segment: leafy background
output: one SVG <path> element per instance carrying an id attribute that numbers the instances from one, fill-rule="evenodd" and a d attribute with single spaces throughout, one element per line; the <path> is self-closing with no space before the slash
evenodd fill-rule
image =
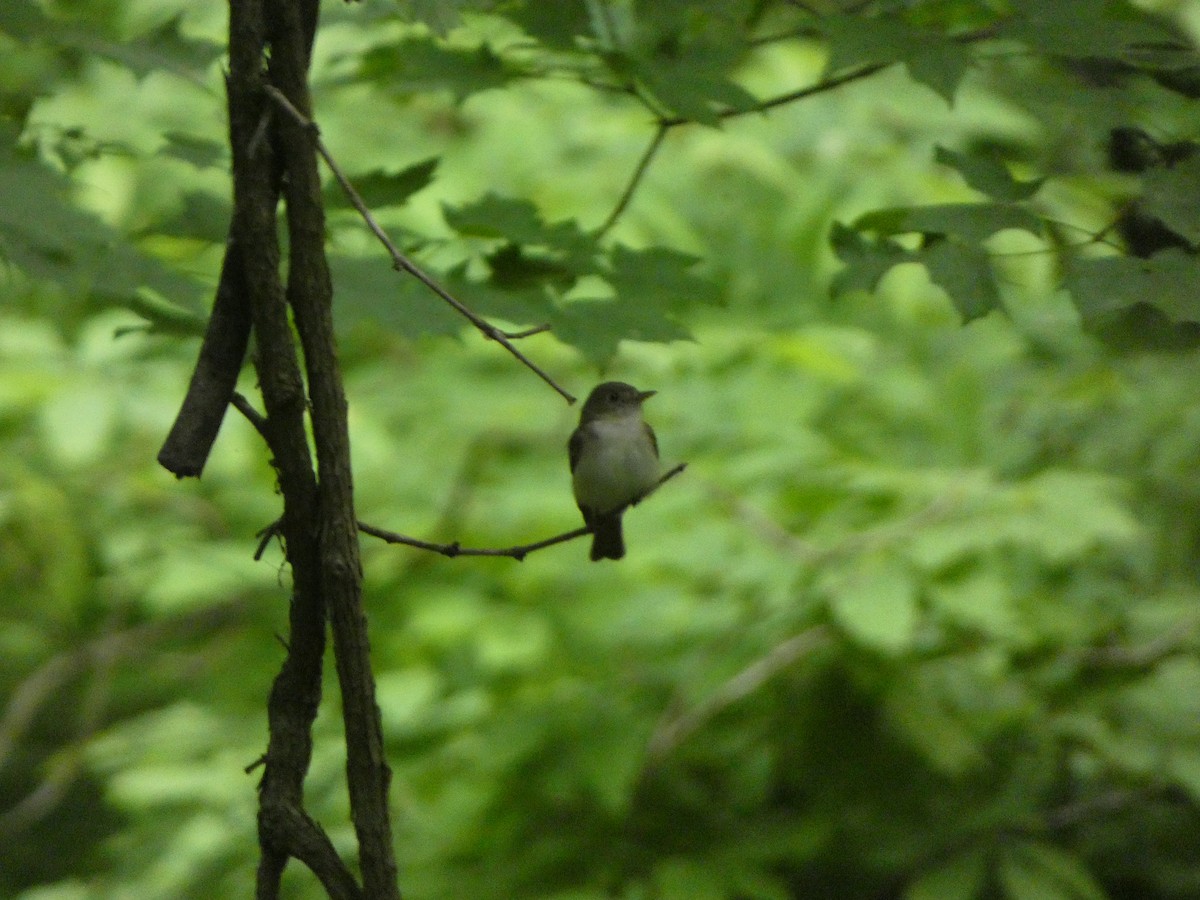
<path id="1" fill-rule="evenodd" d="M 618 565 L 588 565 L 580 541 L 512 560 L 447 559 L 367 541 L 363 556 L 381 706 L 389 748 L 402 887 L 409 898 L 1189 898 L 1200 894 L 1200 701 L 1195 355 L 1197 218 L 1196 3 L 1054 2 L 465 4 L 326 3 L 315 63 L 316 112 L 327 144 L 399 244 L 476 309 L 514 327 L 551 323 L 521 347 L 580 395 L 604 373 L 661 391 L 649 408 L 666 458 L 690 469 L 626 518 L 630 555 Z M 0 686 L 0 895 L 34 898 L 245 896 L 253 888 L 256 760 L 265 746 L 264 698 L 281 657 L 288 577 L 276 547 L 254 563 L 255 533 L 278 514 L 272 472 L 253 429 L 231 413 L 201 482 L 175 482 L 153 462 L 183 391 L 220 258 L 230 208 L 221 73 L 224 7 L 168 0 L 81 0 L 0 7 L 0 571 Z M 492 546 L 526 542 L 576 526 L 563 448 L 577 412 L 391 268 L 331 182 L 330 234 L 362 520 L 421 537 Z M 352 855 L 335 684 L 328 684 L 306 800 L 343 852 Z M 608 218 L 659 129 L 657 149 L 621 216 Z M 756 104 L 841 75 L 848 83 L 753 112 Z M 293 897 L 320 895 L 298 867 L 287 879 Z M 1113 128 L 1129 129 L 1129 160 L 1114 149 Z"/>

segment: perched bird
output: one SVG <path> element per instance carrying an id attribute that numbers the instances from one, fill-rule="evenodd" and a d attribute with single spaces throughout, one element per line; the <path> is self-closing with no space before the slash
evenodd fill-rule
<path id="1" fill-rule="evenodd" d="M 569 439 L 568 446 L 575 500 L 593 534 L 590 560 L 621 559 L 625 554 L 621 517 L 625 507 L 640 498 L 654 486 L 659 477 L 659 456 L 655 433 L 643 417 L 641 405 L 657 391 L 642 391 L 624 382 L 606 382 L 595 387 L 582 407 L 579 424 Z"/>

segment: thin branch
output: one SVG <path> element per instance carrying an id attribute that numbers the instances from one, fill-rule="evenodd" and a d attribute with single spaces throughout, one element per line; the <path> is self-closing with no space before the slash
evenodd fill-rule
<path id="1" fill-rule="evenodd" d="M 507 334 L 481 317 L 456 298 L 400 251 L 375 218 L 321 139 L 318 125 L 303 114 L 275 87 L 266 84 L 265 91 L 286 113 L 311 134 L 316 150 L 325 162 L 351 203 L 359 213 L 370 230 L 387 250 L 396 269 L 412 275 L 465 318 L 486 337 L 498 343 L 572 405 L 577 399 L 515 346 Z"/>
<path id="2" fill-rule="evenodd" d="M 542 324 L 518 331 L 512 332 L 502 332 L 506 338 L 513 340 L 522 339 L 542 333 L 550 331 L 552 326 L 548 323 L 542 323 Z"/>
<path id="3" fill-rule="evenodd" d="M 1099 244 L 1118 250 L 1126 249 L 1119 243 L 1111 240 L 1107 237 L 1120 223 L 1121 219 L 1128 207 L 1120 209 L 1118 216 L 1098 231 L 1066 221 L 1045 217 L 1044 221 L 1055 226 L 1079 232 L 1087 236 L 1087 240 L 1077 244 L 1067 245 L 1067 249 L 1073 250 Z"/>
<path id="4" fill-rule="evenodd" d="M 238 391 L 233 391 L 231 401 L 234 406 L 248 421 L 269 445 L 268 426 L 266 418 L 257 410 L 247 398 Z"/>
<path id="5" fill-rule="evenodd" d="M 691 709 L 664 719 L 655 730 L 648 745 L 647 753 L 650 760 L 659 760 L 666 756 L 691 735 L 722 711 L 748 696 L 777 674 L 828 643 L 830 639 L 830 629 L 824 625 L 816 625 L 782 642 L 729 679 L 707 698 Z"/>
<path id="6" fill-rule="evenodd" d="M 592 533 L 592 529 L 586 525 L 554 536 L 530 543 L 501 548 L 477 548 L 463 547 L 459 542 L 441 543 L 426 541 L 397 533 L 359 521 L 358 526 L 359 531 L 393 544 L 400 544 L 441 554 L 450 558 L 465 556 L 508 557 L 520 562 L 531 552 L 569 541 Z M 669 470 L 649 489 L 634 500 L 615 511 L 619 513 L 643 501 L 656 491 L 666 482 L 682 473 L 687 467 L 687 463 L 680 463 Z"/>
<path id="7" fill-rule="evenodd" d="M 268 831 L 280 845 L 280 859 L 291 855 L 305 864 L 317 877 L 332 900 L 361 900 L 364 894 L 351 871 L 341 859 L 336 849 L 321 826 L 299 806 L 282 804 L 266 810 Z M 265 877 L 273 880 L 278 876 L 272 871 L 259 871 L 260 885 Z M 271 889 L 275 884 L 265 885 Z"/>
<path id="8" fill-rule="evenodd" d="M 278 537 L 282 539 L 283 533 L 283 523 L 282 519 L 278 519 L 258 531 L 255 536 L 260 539 L 252 558 L 256 562 L 261 560 L 268 546 L 272 540 Z"/>
<path id="9" fill-rule="evenodd" d="M 810 38 L 820 34 L 815 28 L 799 28 L 748 39 L 747 45 L 755 48 L 785 41 L 803 38 Z"/>
<path id="10" fill-rule="evenodd" d="M 659 115 L 655 133 L 639 161 L 614 208 L 594 234 L 597 240 L 608 233 L 628 207 L 636 191 L 657 154 L 669 130 L 693 122 L 688 117 Z M 764 111 L 837 88 L 843 85 L 869 76 L 887 67 L 892 63 L 877 63 L 867 65 L 827 80 L 766 100 L 743 109 L 735 108 L 723 110 L 716 115 L 723 120 Z M 643 103 L 652 109 L 644 98 L 635 93 Z"/>
<path id="11" fill-rule="evenodd" d="M 1051 831 L 1066 830 L 1090 819 L 1106 819 L 1113 814 L 1134 803 L 1141 803 L 1149 799 L 1149 793 L 1144 790 L 1113 789 L 1093 797 L 1083 798 L 1046 811 L 1044 815 L 1044 827 Z"/>
<path id="12" fill-rule="evenodd" d="M 670 127 L 665 120 L 660 120 L 659 124 L 653 137 L 639 161 L 618 202 L 600 227 L 594 232 L 594 236 L 598 241 L 613 227 L 629 205 L 636 190 L 661 146 Z"/>
<path id="13" fill-rule="evenodd" d="M 819 18 L 820 14 L 809 4 L 800 0 L 786 0 L 787 4 L 797 8 L 807 13 L 815 18 Z"/>
<path id="14" fill-rule="evenodd" d="M 1145 670 L 1173 656 L 1190 652 L 1195 640 L 1197 628 L 1200 624 L 1200 617 L 1193 616 L 1176 623 L 1174 627 L 1139 645 L 1110 644 L 1096 647 L 1082 648 L 1071 655 L 1085 671 L 1110 670 Z"/>
<path id="15" fill-rule="evenodd" d="M 793 102 L 836 89 L 844 85 L 870 76 L 892 65 L 888 62 L 867 64 L 842 74 L 805 87 L 757 103 L 745 108 L 732 108 L 720 111 L 717 115 L 720 119 L 725 120 L 751 114 L 764 112 Z M 671 117 L 659 124 L 669 127 L 675 127 L 693 121 L 684 117 Z"/>
<path id="16" fill-rule="evenodd" d="M 16 685 L 0 718 L 0 771 L 7 764 L 38 717 L 52 705 L 61 716 L 62 697 L 67 684 L 92 669 L 101 674 L 119 662 L 144 654 L 158 642 L 180 636 L 192 638 L 210 633 L 236 621 L 245 610 L 237 601 L 215 608 L 209 608 L 168 620 L 152 622 L 101 635 L 52 657 Z M 0 838 L 6 839 L 42 819 L 59 804 L 84 767 L 82 752 L 76 752 L 101 725 L 99 712 L 94 703 L 87 709 L 72 742 L 76 748 L 58 756 L 42 783 L 14 804 L 0 812 Z"/>
<path id="17" fill-rule="evenodd" d="M 393 544 L 400 544 L 437 553 L 450 558 L 465 556 L 509 557 L 521 562 L 531 552 L 571 540 L 589 534 L 591 529 L 587 527 L 582 527 L 536 542 L 504 548 L 476 548 L 464 547 L 456 541 L 448 544 L 430 542 L 403 535 L 361 522 L 357 525 L 361 532 Z"/>
<path id="18" fill-rule="evenodd" d="M 173 425 L 157 456 L 158 463 L 179 478 L 200 476 L 216 438 L 244 361 L 251 331 L 251 317 L 246 295 L 242 249 L 230 231 L 212 311 L 205 328 L 205 334 L 185 396 Z"/>

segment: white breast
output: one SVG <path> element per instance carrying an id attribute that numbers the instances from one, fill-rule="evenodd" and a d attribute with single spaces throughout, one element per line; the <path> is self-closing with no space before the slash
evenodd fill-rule
<path id="1" fill-rule="evenodd" d="M 575 468 L 573 483 L 577 504 L 605 513 L 628 503 L 652 486 L 659 474 L 659 462 L 640 417 L 636 416 L 598 420 L 587 425 L 593 435 Z"/>

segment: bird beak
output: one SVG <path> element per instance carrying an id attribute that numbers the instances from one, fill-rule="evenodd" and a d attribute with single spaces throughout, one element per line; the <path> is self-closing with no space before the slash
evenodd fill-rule
<path id="1" fill-rule="evenodd" d="M 657 390 L 650 390 L 646 391 L 639 392 L 638 397 L 638 402 L 643 403 L 650 398 L 657 394 Z"/>

